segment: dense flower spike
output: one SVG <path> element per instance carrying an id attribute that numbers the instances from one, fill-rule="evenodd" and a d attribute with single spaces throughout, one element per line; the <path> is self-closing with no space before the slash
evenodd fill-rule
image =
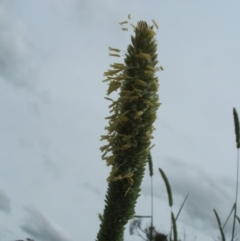
<path id="1" fill-rule="evenodd" d="M 105 81 L 109 82 L 108 95 L 114 91 L 120 89 L 119 98 L 115 101 L 109 98 L 105 98 L 111 102 L 110 107 L 110 116 L 106 117 L 109 121 L 109 125 L 105 128 L 109 134 L 101 136 L 101 140 L 108 141 L 105 145 L 100 148 L 103 153 L 101 159 L 106 160 L 107 164 L 112 166 L 111 173 L 107 179 L 108 183 L 108 188 L 105 203 L 106 201 L 105 209 L 101 219 L 100 230 L 97 236 L 98 241 L 123 241 L 124 225 L 134 216 L 134 208 L 140 191 L 140 187 L 144 174 L 146 162 L 148 161 L 149 153 L 151 146 L 152 133 L 154 129 L 153 124 L 156 118 L 156 112 L 160 105 L 157 92 L 159 86 L 158 79 L 155 75 L 156 71 L 163 68 L 157 66 L 157 46 L 154 39 L 155 33 L 152 26 L 148 26 L 147 22 L 141 21 L 134 26 L 135 36 L 130 37 L 132 43 L 128 47 L 124 64 L 120 63 L 115 63 L 109 66 L 112 68 L 104 73 Z M 121 52 L 117 49 L 109 48 L 110 51 L 117 52 Z M 120 56 L 114 53 L 110 56 Z M 124 25 L 127 21 L 119 23 Z M 156 21 L 152 23 L 157 27 Z"/>

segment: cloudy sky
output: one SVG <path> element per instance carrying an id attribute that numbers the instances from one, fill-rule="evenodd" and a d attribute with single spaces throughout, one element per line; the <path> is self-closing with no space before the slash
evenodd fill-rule
<path id="1" fill-rule="evenodd" d="M 240 1 L 192 1 L 188 0 L 176 1 L 152 1 L 134 0 L 130 1 L 92 0 L 0 0 L 0 126 L 1 130 L 0 143 L 0 240 L 7 241 L 30 238 L 36 241 L 62 241 L 95 240 L 99 227 L 98 213 L 102 213 L 107 185 L 106 179 L 110 170 L 101 159 L 100 143 L 100 135 L 106 134 L 104 128 L 107 124 L 105 118 L 108 114 L 108 101 L 104 100 L 108 84 L 102 83 L 104 73 L 112 62 L 122 61 L 133 31 L 122 32 L 119 23 L 126 19 L 130 12 L 133 25 L 141 19 L 150 23 L 154 17 L 159 26 L 157 37 L 159 62 L 165 69 L 158 73 L 160 83 L 159 93 L 162 104 L 158 112 L 153 142 L 156 145 L 152 151 L 154 166 L 154 224 L 159 231 L 168 233 L 170 228 L 170 210 L 164 184 L 158 171 L 159 166 L 164 170 L 172 186 L 174 199 L 174 212 L 177 212 L 185 196 L 189 193 L 189 197 L 179 219 L 178 226 L 181 239 L 186 235 L 186 241 L 199 240 L 209 241 L 218 236 L 217 223 L 214 216 L 213 207 L 217 210 L 224 223 L 234 201 L 236 173 L 236 152 L 232 110 L 234 106 L 240 113 Z M 136 215 L 150 215 L 150 180 L 147 169 L 142 186 L 142 193 L 136 208 Z M 121 59 L 115 59 L 108 56 L 108 46 L 123 49 Z M 126 229 L 125 241 L 142 240 L 136 236 L 129 236 L 128 225 Z"/>

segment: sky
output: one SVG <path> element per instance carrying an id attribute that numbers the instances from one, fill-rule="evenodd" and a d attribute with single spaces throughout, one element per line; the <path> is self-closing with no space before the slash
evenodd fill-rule
<path id="1" fill-rule="evenodd" d="M 134 0 L 130 1 L 90 0 L 0 0 L 0 184 L 0 240 L 6 241 L 23 240 L 30 238 L 36 241 L 62 241 L 95 240 L 99 229 L 98 213 L 103 212 L 108 176 L 110 169 L 101 158 L 100 146 L 100 136 L 106 134 L 104 128 L 107 124 L 105 117 L 109 115 L 108 101 L 104 99 L 108 86 L 102 82 L 104 78 L 103 74 L 112 62 L 122 62 L 133 31 L 130 26 L 128 31 L 122 31 L 118 22 L 126 20 L 131 13 L 131 23 L 135 24 L 142 19 L 152 25 L 151 19 L 155 19 L 159 26 L 156 37 L 158 48 L 158 59 L 164 70 L 157 73 L 160 85 L 159 94 L 161 105 L 158 111 L 154 134 L 152 154 L 154 169 L 153 183 L 154 189 L 154 225 L 159 232 L 170 233 L 170 210 L 165 186 L 157 168 L 164 169 L 172 188 L 174 204 L 173 211 L 177 213 L 185 197 L 189 192 L 189 196 L 178 220 L 178 230 L 180 239 L 185 241 L 200 240 L 210 241 L 219 236 L 217 222 L 213 212 L 215 207 L 223 224 L 235 200 L 237 157 L 232 110 L 234 106 L 240 114 L 240 1 L 192 1 L 188 0 L 176 1 L 152 1 Z M 147 168 L 136 208 L 136 215 L 151 215 L 150 177 Z M 109 57 L 108 46 L 122 49 L 120 58 Z M 140 237 L 129 235 L 129 223 L 125 232 L 125 241 L 138 241 Z M 230 234 L 231 222 L 226 229 L 228 239 Z M 143 220 L 144 228 L 151 220 Z M 111 98 L 118 97 L 116 92 Z M 240 236 L 240 230 L 238 225 L 237 232 Z"/>

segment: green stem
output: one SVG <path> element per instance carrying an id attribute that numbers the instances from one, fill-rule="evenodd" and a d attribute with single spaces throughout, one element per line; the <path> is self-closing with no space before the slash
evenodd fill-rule
<path id="1" fill-rule="evenodd" d="M 152 241 L 153 241 L 153 233 L 154 229 L 153 224 L 153 188 L 152 175 L 151 178 L 151 223 L 149 229 L 149 233 L 150 231 L 149 236 L 150 237 L 149 240 Z"/>
<path id="2" fill-rule="evenodd" d="M 238 193 L 238 188 L 239 172 L 239 149 L 237 149 L 237 176 L 236 187 L 235 202 L 235 206 L 233 220 L 232 238 L 231 240 L 233 241 L 234 239 L 235 230 L 236 220 L 237 209 Z"/>
<path id="3" fill-rule="evenodd" d="M 235 205 L 233 221 L 232 237 L 231 240 L 233 241 L 234 237 L 235 230 L 236 218 L 237 208 L 238 192 L 238 188 L 239 170 L 239 157 L 240 139 L 240 132 L 239 121 L 238 114 L 235 108 L 233 108 L 234 123 L 235 129 L 236 140 L 237 152 L 237 175 L 236 188 L 235 201 Z"/>

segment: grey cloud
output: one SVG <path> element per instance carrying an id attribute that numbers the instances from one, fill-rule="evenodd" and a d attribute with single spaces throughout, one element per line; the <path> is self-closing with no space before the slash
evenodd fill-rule
<path id="1" fill-rule="evenodd" d="M 0 40 L 0 78 L 13 84 L 19 87 L 33 87 L 36 83 L 36 75 L 35 71 L 34 62 L 32 58 L 32 51 L 29 47 L 24 39 L 24 26 L 17 22 L 12 23 L 6 14 L 7 8 L 5 8 L 0 4 L 0 33 L 1 31 Z"/>
<path id="2" fill-rule="evenodd" d="M 64 233 L 62 229 L 52 222 L 47 216 L 36 209 L 31 207 L 26 207 L 25 210 L 26 210 L 28 214 L 28 218 L 26 219 L 24 224 L 20 226 L 21 229 L 30 235 L 34 238 L 38 240 L 45 241 L 70 241 L 70 238 Z"/>
<path id="3" fill-rule="evenodd" d="M 54 160 L 53 162 L 50 157 L 46 154 L 41 154 L 42 160 L 42 164 L 44 169 L 52 174 L 56 177 L 59 177 L 60 176 L 59 169 L 58 164 L 57 166 L 55 162 L 54 164 Z"/>
<path id="4" fill-rule="evenodd" d="M 11 209 L 10 203 L 10 199 L 7 197 L 6 193 L 2 190 L 0 190 L 0 210 L 8 214 L 10 213 Z"/>

